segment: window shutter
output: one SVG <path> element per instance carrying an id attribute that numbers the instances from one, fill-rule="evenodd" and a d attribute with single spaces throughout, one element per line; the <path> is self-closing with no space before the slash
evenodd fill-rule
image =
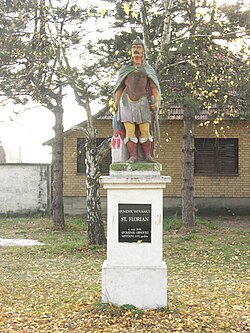
<path id="1" fill-rule="evenodd" d="M 78 140 L 77 138 L 77 173 L 83 174 L 81 173 L 84 173 L 85 175 L 86 171 L 85 158 L 85 154 L 84 145 L 86 141 L 87 140 L 83 138 L 79 138 Z M 101 164 L 100 169 L 101 173 L 104 174 L 108 175 L 109 173 L 109 167 L 112 162 L 111 151 L 110 149 L 110 152 L 103 160 Z M 101 144 L 105 139 L 106 138 L 97 138 L 97 145 Z"/>
<path id="2" fill-rule="evenodd" d="M 213 139 L 196 139 L 195 142 L 195 173 L 201 173 L 212 174 L 216 173 L 215 160 L 215 140 Z"/>
<path id="3" fill-rule="evenodd" d="M 85 152 L 84 147 L 86 140 L 87 139 L 79 138 L 77 140 L 77 173 L 86 173 L 85 156 Z"/>
<path id="4" fill-rule="evenodd" d="M 238 146 L 235 139 L 221 139 L 219 140 L 218 151 L 218 162 L 219 160 L 218 167 L 218 172 L 221 174 L 229 174 L 238 173 L 238 153 L 237 148 Z"/>
<path id="5" fill-rule="evenodd" d="M 238 173 L 238 139 L 222 139 L 200 138 L 195 140 L 195 174 L 204 174 L 208 175 L 217 174 L 229 175 Z"/>
<path id="6" fill-rule="evenodd" d="M 102 161 L 100 168 L 101 173 L 104 174 L 108 175 L 109 173 L 109 167 L 112 162 L 111 149 L 109 153 L 109 155 L 108 153 Z M 105 139 L 103 138 L 97 138 L 97 144 L 100 145 Z"/>

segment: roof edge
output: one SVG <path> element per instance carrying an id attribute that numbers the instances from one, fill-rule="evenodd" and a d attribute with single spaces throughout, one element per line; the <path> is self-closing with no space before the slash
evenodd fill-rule
<path id="1" fill-rule="evenodd" d="M 87 120 L 84 121 L 79 123 L 73 126 L 69 129 L 63 132 L 64 134 L 64 136 L 66 136 L 70 134 L 75 130 L 80 127 L 85 127 L 87 123 Z M 108 107 L 106 106 L 94 115 L 93 116 L 94 118 L 99 119 L 109 119 L 104 115 L 107 113 Z M 48 145 L 49 146 L 53 145 L 55 138 L 52 138 L 41 144 L 44 146 Z"/>

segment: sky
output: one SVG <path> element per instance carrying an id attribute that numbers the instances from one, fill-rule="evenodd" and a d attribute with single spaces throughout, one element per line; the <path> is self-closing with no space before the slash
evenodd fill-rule
<path id="1" fill-rule="evenodd" d="M 4 107 L 0 107 L 0 140 L 2 143 L 5 150 L 7 162 L 12 163 L 51 163 L 52 159 L 51 151 L 51 147 L 47 146 L 43 146 L 43 143 L 54 137 L 54 133 L 53 129 L 54 123 L 54 116 L 52 112 L 45 108 L 34 105 L 28 105 L 24 107 L 10 103 Z M 78 106 L 74 99 L 74 97 L 69 94 L 65 99 L 64 104 L 64 130 L 67 130 L 71 127 L 85 120 L 86 119 L 84 109 Z"/>

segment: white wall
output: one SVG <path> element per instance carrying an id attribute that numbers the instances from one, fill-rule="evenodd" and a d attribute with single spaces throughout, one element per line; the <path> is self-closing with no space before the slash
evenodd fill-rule
<path id="1" fill-rule="evenodd" d="M 0 214 L 17 213 L 28 213 L 26 214 L 42 213 L 46 212 L 50 208 L 51 184 L 51 166 L 48 164 L 0 164 Z"/>

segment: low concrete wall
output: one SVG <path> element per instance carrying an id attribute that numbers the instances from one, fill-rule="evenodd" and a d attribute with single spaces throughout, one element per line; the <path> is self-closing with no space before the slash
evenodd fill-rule
<path id="1" fill-rule="evenodd" d="M 28 214 L 45 213 L 50 210 L 51 194 L 51 166 L 48 164 L 11 164 L 0 164 L 0 214 Z"/>
<path id="2" fill-rule="evenodd" d="M 87 216 L 87 212 L 86 197 L 78 197 L 64 196 L 64 213 L 67 215 L 73 215 L 71 216 L 78 215 Z M 103 215 L 104 216 L 106 216 L 107 212 L 107 198 L 105 197 L 101 197 L 101 204 Z"/>
<path id="3" fill-rule="evenodd" d="M 196 215 L 200 216 L 231 215 L 250 215 L 250 198 L 233 198 L 225 197 L 221 198 L 217 197 L 205 197 L 203 198 L 199 197 L 194 199 L 195 201 L 195 207 Z M 182 198 L 174 198 L 164 197 L 164 215 L 172 215 L 176 213 L 181 217 L 182 203 Z"/>
<path id="4" fill-rule="evenodd" d="M 197 215 L 205 215 L 209 216 L 222 214 L 223 215 L 250 215 L 250 198 L 195 198 L 195 207 Z M 64 197 L 64 210 L 65 214 L 70 215 L 81 215 L 86 216 L 87 212 L 86 207 L 86 197 Z M 176 212 L 180 217 L 181 213 L 181 204 L 182 200 L 178 197 L 164 197 L 164 216 L 174 215 Z M 106 197 L 102 197 L 101 200 L 103 216 L 106 216 L 107 212 L 107 202 Z"/>
<path id="5" fill-rule="evenodd" d="M 212 197 L 214 198 L 196 198 L 195 200 L 195 204 L 196 210 L 198 215 L 205 215 L 209 216 L 216 215 L 250 215 L 250 198 L 241 198 L 235 197 L 237 198 L 227 197 L 216 198 Z"/>

